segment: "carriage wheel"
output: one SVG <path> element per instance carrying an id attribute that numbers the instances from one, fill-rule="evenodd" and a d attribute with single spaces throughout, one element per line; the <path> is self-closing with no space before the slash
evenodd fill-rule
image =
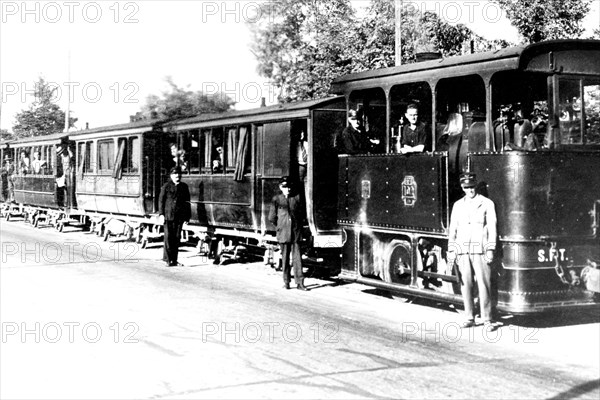
<path id="1" fill-rule="evenodd" d="M 62 233 L 64 230 L 64 225 L 65 224 L 62 223 L 58 224 L 57 229 L 58 231 Z"/>
<path id="2" fill-rule="evenodd" d="M 10 221 L 10 214 L 11 213 L 7 212 L 5 218 L 5 219 L 7 222 Z"/>
<path id="3" fill-rule="evenodd" d="M 39 228 L 39 218 L 35 217 L 34 220 L 33 224 L 35 228 Z"/>
<path id="4" fill-rule="evenodd" d="M 143 249 L 147 248 L 148 244 L 148 240 L 147 238 L 143 238 L 141 241 L 141 248 Z"/>
<path id="5" fill-rule="evenodd" d="M 109 237 L 110 237 L 110 233 L 108 229 L 105 229 L 105 232 L 103 238 L 104 241 L 108 241 Z"/>

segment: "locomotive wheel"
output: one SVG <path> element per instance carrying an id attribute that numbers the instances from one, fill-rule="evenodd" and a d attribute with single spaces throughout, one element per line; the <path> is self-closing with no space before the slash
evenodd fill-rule
<path id="1" fill-rule="evenodd" d="M 394 283 L 406 285 L 409 285 L 411 281 L 412 253 L 410 243 L 402 240 L 394 240 L 388 244 L 385 253 L 385 263 L 384 280 L 389 283 Z"/>

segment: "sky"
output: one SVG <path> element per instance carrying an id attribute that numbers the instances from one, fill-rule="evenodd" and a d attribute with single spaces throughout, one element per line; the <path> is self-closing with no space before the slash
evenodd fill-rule
<path id="1" fill-rule="evenodd" d="M 201 1 L 197 0 L 179 1 L 149 0 L 127 1 L 108 0 L 94 1 L 4 1 L 0 3 L 0 87 L 1 103 L 0 128 L 11 130 L 15 114 L 28 108 L 33 100 L 33 84 L 40 76 L 57 87 L 56 102 L 65 111 L 69 105 L 72 116 L 78 118 L 77 128 L 104 126 L 129 122 L 129 116 L 138 112 L 149 94 L 159 94 L 167 89 L 165 77 L 171 75 L 176 85 L 207 93 L 224 92 L 237 102 L 236 109 L 259 107 L 263 96 L 268 104 L 276 103 L 276 95 L 266 79 L 256 74 L 257 63 L 250 49 L 251 36 L 248 25 L 265 17 L 259 1 Z M 434 11 L 450 24 L 463 23 L 480 35 L 490 39 L 502 38 L 518 43 L 518 33 L 508 22 L 497 5 L 488 1 L 463 0 L 457 1 L 403 1 L 423 11 Z M 592 11 L 584 23 L 590 30 L 600 25 L 600 0 L 593 0 Z M 357 9 L 368 5 L 368 0 L 352 1 Z"/>

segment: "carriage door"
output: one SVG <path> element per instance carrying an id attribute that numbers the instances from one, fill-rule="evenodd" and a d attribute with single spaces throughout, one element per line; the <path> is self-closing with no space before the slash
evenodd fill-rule
<path id="1" fill-rule="evenodd" d="M 142 178 L 143 186 L 142 186 L 144 202 L 144 210 L 146 214 L 154 213 L 158 212 L 158 199 L 164 173 L 162 169 L 163 145 L 158 137 L 150 134 L 144 134 L 142 137 L 143 142 L 142 161 Z"/>
<path id="2" fill-rule="evenodd" d="M 255 204 L 260 207 L 259 211 L 261 216 L 261 229 L 275 230 L 275 228 L 267 220 L 272 197 L 279 192 L 278 185 L 280 177 L 289 175 L 290 171 L 291 139 L 291 121 L 272 123 L 256 127 L 257 149 L 256 193 L 257 197 Z"/>

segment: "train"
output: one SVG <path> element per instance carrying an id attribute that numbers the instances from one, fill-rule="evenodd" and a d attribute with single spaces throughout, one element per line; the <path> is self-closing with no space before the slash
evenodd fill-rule
<path id="1" fill-rule="evenodd" d="M 45 222 L 61 228 L 67 224 L 87 226 L 104 236 L 124 235 L 145 244 L 161 236 L 156 219 L 158 192 L 171 166 L 178 165 L 184 170 L 183 180 L 191 187 L 192 219 L 185 229 L 201 251 L 217 248 L 216 253 L 225 255 L 231 247 L 254 251 L 272 262 L 276 259 L 274 228 L 266 217 L 281 176 L 292 176 L 305 200 L 306 212 L 303 258 L 317 270 L 349 282 L 357 282 L 401 294 L 460 304 L 462 300 L 456 267 L 447 261 L 449 219 L 453 203 L 462 196 L 457 177 L 466 170 L 478 175 L 478 191 L 495 202 L 499 236 L 493 276 L 498 311 L 519 314 L 598 307 L 600 296 L 600 154 L 600 40 L 555 40 L 485 52 L 432 60 L 336 77 L 329 98 L 171 120 L 150 120 L 0 143 L 3 160 L 38 151 L 48 160 L 45 174 L 22 174 L 15 162 L 12 196 L 3 188 L 5 217 L 22 213 L 34 223 Z M 420 119 L 426 124 L 431 146 L 420 153 L 403 154 L 397 150 L 408 104 L 418 104 Z M 352 109 L 360 116 L 361 132 L 379 144 L 355 154 L 339 153 L 338 135 L 346 126 Z M 296 148 L 301 137 L 307 137 L 308 163 L 306 179 L 300 179 Z M 450 120 L 459 121 L 458 129 L 448 134 Z"/>

